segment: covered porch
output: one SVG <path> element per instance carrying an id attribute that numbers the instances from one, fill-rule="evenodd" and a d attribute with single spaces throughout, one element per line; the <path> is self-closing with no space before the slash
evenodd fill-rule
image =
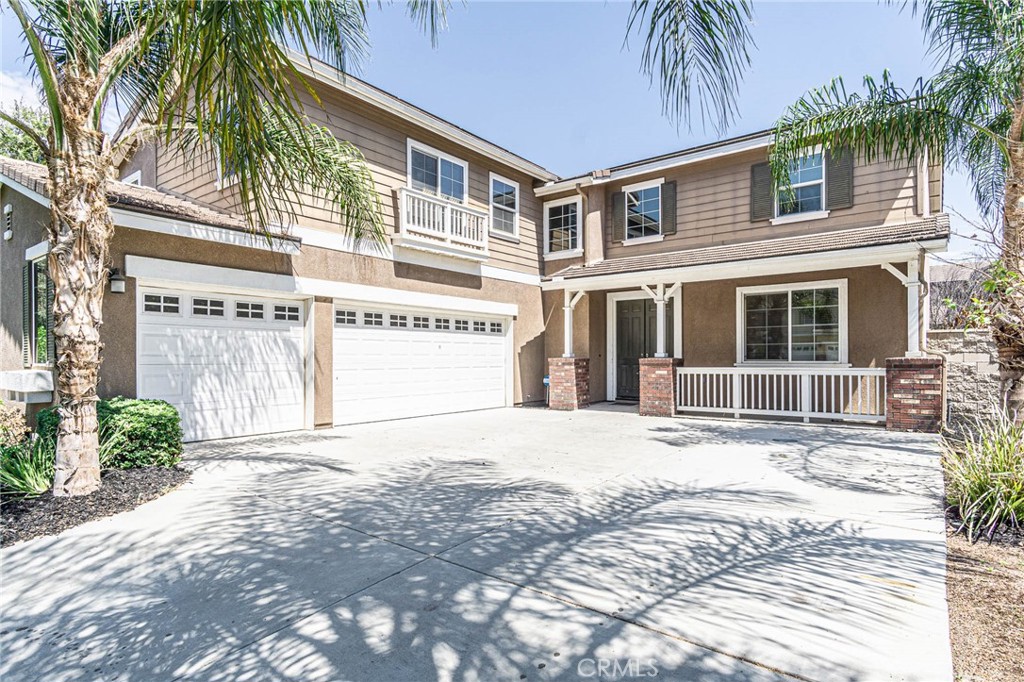
<path id="1" fill-rule="evenodd" d="M 637 404 L 640 414 L 664 416 L 690 414 L 846 421 L 920 430 L 937 427 L 942 411 L 941 359 L 925 353 L 925 254 L 945 246 L 945 237 L 915 239 L 912 229 L 897 243 L 789 254 L 777 253 L 789 239 L 772 240 L 741 261 L 727 257 L 747 254 L 747 245 L 715 247 L 671 254 L 621 259 L 568 268 L 544 282 L 551 392 L 552 409 L 578 409 L 598 400 Z M 822 236 L 842 244 L 844 233 Z M 799 240 L 812 249 L 818 236 Z"/>

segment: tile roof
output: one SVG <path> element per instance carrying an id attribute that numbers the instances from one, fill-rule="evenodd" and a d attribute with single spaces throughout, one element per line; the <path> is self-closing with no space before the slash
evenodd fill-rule
<path id="1" fill-rule="evenodd" d="M 714 246 L 680 251 L 610 259 L 587 265 L 570 266 L 544 279 L 550 280 L 556 278 L 571 279 L 715 264 L 719 264 L 777 257 L 818 253 L 869 247 L 910 243 L 948 238 L 950 233 L 948 214 L 938 215 L 913 222 L 843 230 L 729 245 Z"/>
<path id="2" fill-rule="evenodd" d="M 239 216 L 198 204 L 187 198 L 149 187 L 128 184 L 118 181 L 110 181 L 107 190 L 108 202 L 111 207 L 123 209 L 138 213 L 182 220 L 194 223 L 244 232 L 251 232 L 247 223 Z M 20 184 L 41 195 L 47 196 L 47 183 L 48 175 L 46 167 L 40 164 L 0 156 L 0 175 Z M 277 238 L 298 241 L 295 237 L 276 231 L 272 235 Z"/>

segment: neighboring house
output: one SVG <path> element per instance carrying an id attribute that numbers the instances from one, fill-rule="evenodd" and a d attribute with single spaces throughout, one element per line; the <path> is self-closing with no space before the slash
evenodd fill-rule
<path id="1" fill-rule="evenodd" d="M 593 400 L 639 400 L 644 413 L 674 413 L 677 405 L 700 411 L 883 420 L 886 358 L 921 356 L 923 254 L 944 250 L 950 230 L 942 208 L 942 167 L 855 164 L 849 156 L 814 155 L 794 174 L 795 194 L 775 198 L 765 163 L 771 134 L 758 133 L 567 179 L 350 76 L 344 78 L 322 64 L 308 71 L 324 103 L 304 102 L 311 117 L 362 149 L 381 193 L 391 243 L 382 249 L 351 243 L 321 200 L 305 195 L 296 224 L 275 231 L 272 241 L 248 234 L 238 216 L 232 177 L 221 177 L 214 159 L 183 159 L 153 145 L 126 163 L 109 196 L 117 229 L 110 257 L 116 288 L 105 297 L 100 394 L 163 398 L 179 407 L 188 441 L 482 408 L 544 402 L 549 372 L 552 407 L 579 407 Z M 0 285 L 5 293 L 0 311 L 0 389 L 26 401 L 51 401 L 46 337 L 45 224 L 48 218 L 44 168 L 4 159 L 0 164 L 0 198 L 10 234 L 0 246 Z"/>

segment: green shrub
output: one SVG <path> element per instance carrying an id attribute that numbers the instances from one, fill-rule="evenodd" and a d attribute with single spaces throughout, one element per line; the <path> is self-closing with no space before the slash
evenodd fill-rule
<path id="1" fill-rule="evenodd" d="M 944 440 L 943 464 L 947 481 L 947 501 L 957 509 L 962 521 L 959 530 L 966 530 L 969 539 L 974 542 L 984 532 L 990 539 L 1001 524 L 1017 527 L 1024 522 L 1024 425 L 1015 423 L 1004 415 L 985 421 L 978 421 L 961 441 Z"/>
<path id="2" fill-rule="evenodd" d="M 0 448 L 0 489 L 3 493 L 20 497 L 36 497 L 50 488 L 54 474 L 54 442 L 50 439 L 38 438 L 18 444 Z"/>
<path id="3" fill-rule="evenodd" d="M 182 451 L 182 435 L 179 415 L 176 409 L 167 402 L 158 400 L 145 400 L 118 397 L 99 401 L 97 409 L 101 432 L 101 451 L 107 451 L 107 461 L 102 463 L 105 467 L 126 469 L 152 465 L 173 466 L 179 462 Z M 40 412 L 38 416 L 38 433 L 41 438 L 55 438 L 58 419 L 55 407 Z"/>

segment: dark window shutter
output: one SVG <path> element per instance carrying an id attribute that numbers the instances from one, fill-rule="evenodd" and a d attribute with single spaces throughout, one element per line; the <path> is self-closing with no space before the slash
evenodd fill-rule
<path id="1" fill-rule="evenodd" d="M 826 191 L 827 201 L 827 209 L 841 209 L 853 206 L 854 200 L 853 188 L 854 158 L 852 153 L 844 148 L 834 152 L 826 152 L 826 175 L 827 187 Z"/>
<path id="2" fill-rule="evenodd" d="M 774 217 L 774 199 L 772 189 L 772 175 L 769 163 L 765 162 L 751 165 L 750 216 L 751 221 L 757 221 L 768 220 Z"/>
<path id="3" fill-rule="evenodd" d="M 676 195 L 676 182 L 666 182 L 661 185 L 661 230 L 663 235 L 672 235 L 677 232 Z"/>
<path id="4" fill-rule="evenodd" d="M 31 263 L 25 263 L 23 267 L 22 309 L 23 317 L 23 341 L 22 345 L 23 357 L 23 365 L 27 367 L 31 366 L 32 334 L 32 300 Z"/>
<path id="5" fill-rule="evenodd" d="M 612 195 L 612 209 L 611 213 L 612 227 L 611 226 L 612 241 L 617 242 L 625 241 L 625 196 L 623 192 L 617 192 Z"/>
<path id="6" fill-rule="evenodd" d="M 54 284 L 51 278 L 47 274 L 46 279 L 46 331 L 47 353 L 47 361 L 54 363 L 56 361 L 54 328 Z"/>

